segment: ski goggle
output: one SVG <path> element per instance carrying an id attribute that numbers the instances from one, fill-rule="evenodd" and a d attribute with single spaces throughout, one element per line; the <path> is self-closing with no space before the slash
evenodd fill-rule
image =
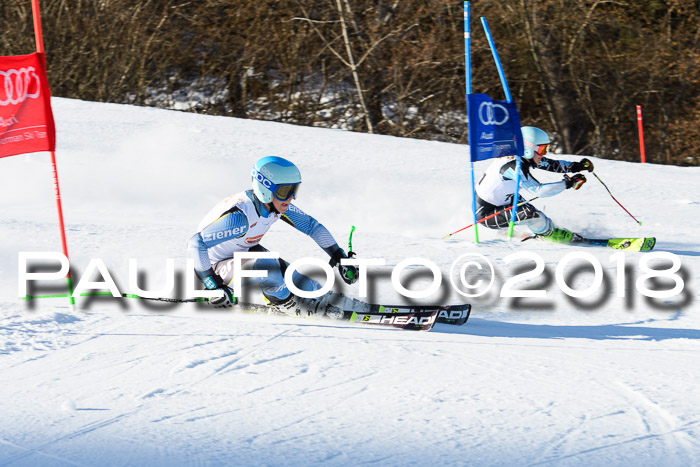
<path id="1" fill-rule="evenodd" d="M 525 145 L 531 149 L 536 153 L 539 155 L 543 156 L 547 154 L 549 147 L 549 143 L 545 144 L 535 145 L 527 141 L 524 141 Z"/>
<path id="2" fill-rule="evenodd" d="M 296 195 L 298 191 L 300 184 L 287 184 L 275 185 L 275 188 L 273 192 L 274 197 L 280 201 L 285 201 Z"/>
<path id="3" fill-rule="evenodd" d="M 273 196 L 280 201 L 286 201 L 297 194 L 300 184 L 301 183 L 283 184 L 276 184 L 274 183 L 257 170 L 253 169 L 252 174 L 253 178 L 263 186 L 272 192 Z"/>

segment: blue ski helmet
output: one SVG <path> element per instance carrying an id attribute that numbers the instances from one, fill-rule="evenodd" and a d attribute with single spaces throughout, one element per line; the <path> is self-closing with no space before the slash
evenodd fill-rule
<path id="1" fill-rule="evenodd" d="M 524 145 L 524 159 L 532 159 L 536 153 L 544 156 L 548 151 L 550 143 L 550 139 L 546 132 L 538 128 L 529 126 L 521 127 L 521 129 Z"/>
<path id="2" fill-rule="evenodd" d="M 272 203 L 273 197 L 281 201 L 285 201 L 296 195 L 301 181 L 300 171 L 293 163 L 283 158 L 275 156 L 269 156 L 261 158 L 257 161 L 252 170 L 252 185 L 255 196 L 264 203 Z"/>

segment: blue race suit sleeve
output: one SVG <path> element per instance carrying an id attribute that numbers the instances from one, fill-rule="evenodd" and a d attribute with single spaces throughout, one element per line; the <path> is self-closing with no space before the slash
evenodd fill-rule
<path id="1" fill-rule="evenodd" d="M 332 257 L 339 248 L 336 241 L 330 232 L 320 223 L 315 219 L 304 212 L 291 203 L 287 211 L 282 217 L 283 220 L 301 232 L 309 236 L 323 249 Z"/>
<path id="2" fill-rule="evenodd" d="M 243 236 L 248 232 L 248 220 L 246 215 L 237 208 L 233 208 L 190 238 L 188 242 L 188 256 L 194 260 L 195 270 L 200 278 L 213 274 L 211 262 L 208 253 L 208 249 L 226 241 Z"/>

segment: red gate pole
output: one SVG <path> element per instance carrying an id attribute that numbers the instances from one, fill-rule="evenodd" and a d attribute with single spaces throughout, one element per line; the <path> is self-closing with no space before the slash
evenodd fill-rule
<path id="1" fill-rule="evenodd" d="M 52 168 L 54 191 L 57 207 L 58 217 L 61 239 L 63 255 L 68 259 L 68 251 L 65 230 L 62 207 L 55 151 L 50 151 Z M 32 4 L 33 18 L 35 35 L 36 49 L 38 53 L 44 54 L 44 46 L 41 26 L 41 22 L 39 0 L 31 0 Z M 72 295 L 73 291 L 73 287 L 70 269 L 70 267 L 66 276 L 69 292 L 69 298 L 71 310 L 75 309 L 75 300 Z"/>
<path id="2" fill-rule="evenodd" d="M 640 147 L 641 163 L 646 163 L 645 156 L 645 151 L 643 134 L 642 111 L 641 106 L 637 104 L 637 115 L 638 127 Z"/>

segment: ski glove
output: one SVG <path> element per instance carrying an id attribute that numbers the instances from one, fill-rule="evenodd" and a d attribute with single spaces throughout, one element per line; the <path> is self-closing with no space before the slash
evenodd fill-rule
<path id="1" fill-rule="evenodd" d="M 213 298 L 209 300 L 209 304 L 216 308 L 231 308 L 236 304 L 237 300 L 233 295 L 233 290 L 225 286 L 220 289 L 224 292 L 222 297 Z"/>
<path id="2" fill-rule="evenodd" d="M 340 260 L 344 258 L 348 258 L 354 255 L 352 251 L 349 257 L 345 253 L 341 248 L 338 248 L 333 255 L 329 263 L 333 267 L 337 266 L 341 277 L 345 283 L 350 285 L 355 283 L 358 279 L 359 275 L 358 269 L 356 266 L 346 265 L 341 265 Z"/>
<path id="3" fill-rule="evenodd" d="M 233 290 L 225 285 L 224 284 L 220 276 L 215 274 L 202 278 L 202 281 L 207 289 L 212 290 L 223 290 L 223 296 L 210 299 L 208 303 L 216 308 L 228 308 L 232 307 L 236 304 L 237 300 L 233 295 Z"/>
<path id="4" fill-rule="evenodd" d="M 564 180 L 566 184 L 567 189 L 573 188 L 574 190 L 578 190 L 586 181 L 585 176 L 581 174 L 577 174 L 572 177 L 564 176 Z"/>
<path id="5" fill-rule="evenodd" d="M 575 173 L 580 172 L 586 170 L 593 173 L 594 168 L 593 164 L 588 158 L 583 158 L 582 160 L 577 162 L 573 162 L 570 166 L 570 171 Z"/>

